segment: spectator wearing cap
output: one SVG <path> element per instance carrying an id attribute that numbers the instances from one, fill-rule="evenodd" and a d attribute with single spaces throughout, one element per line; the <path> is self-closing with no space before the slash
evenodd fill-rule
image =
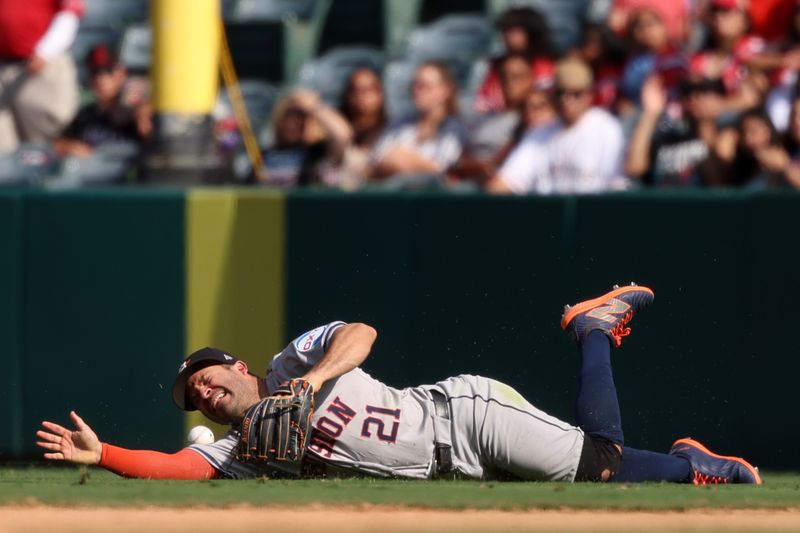
<path id="1" fill-rule="evenodd" d="M 498 20 L 496 25 L 502 36 L 506 54 L 520 54 L 527 58 L 535 83 L 540 87 L 552 87 L 554 71 L 553 61 L 556 56 L 556 50 L 546 18 L 538 11 L 529 7 L 517 7 L 506 11 Z M 499 112 L 505 110 L 508 106 L 503 93 L 500 75 L 500 66 L 505 56 L 491 60 L 489 71 L 476 96 L 474 106 L 477 113 Z"/>
<path id="2" fill-rule="evenodd" d="M 102 44 L 92 48 L 87 57 L 88 70 L 90 74 L 90 83 L 94 100 L 80 109 L 77 115 L 65 130 L 60 138 L 55 141 L 57 151 L 63 155 L 85 156 L 90 154 L 98 147 L 107 143 L 130 142 L 142 142 L 149 132 L 140 129 L 142 112 L 139 108 L 150 107 L 135 96 L 124 90 L 128 76 L 126 70 L 119 62 L 106 45 Z"/>
<path id="3" fill-rule="evenodd" d="M 711 156 L 717 146 L 719 129 L 718 122 L 723 110 L 725 95 L 725 89 L 720 79 L 686 78 L 681 87 L 683 114 L 677 119 L 665 115 L 664 111 L 668 101 L 667 92 L 660 78 L 654 74 L 645 82 L 642 92 L 642 111 L 629 142 L 625 165 L 626 175 L 649 185 L 679 187 L 721 184 L 721 168 Z"/>
<path id="4" fill-rule="evenodd" d="M 1 0 L 0 5 L 0 153 L 14 150 L 20 142 L 48 142 L 57 136 L 74 115 L 78 102 L 78 90 L 76 68 L 68 51 L 74 41 L 83 9 L 83 0 Z"/>
<path id="5" fill-rule="evenodd" d="M 560 128 L 547 145 L 548 175 L 539 185 L 538 193 L 592 193 L 625 188 L 626 181 L 622 174 L 622 161 L 624 142 L 622 127 L 616 118 L 606 111 L 593 105 L 593 76 L 588 64 L 576 59 L 568 59 L 560 62 L 556 69 L 555 107 L 560 120 Z"/>

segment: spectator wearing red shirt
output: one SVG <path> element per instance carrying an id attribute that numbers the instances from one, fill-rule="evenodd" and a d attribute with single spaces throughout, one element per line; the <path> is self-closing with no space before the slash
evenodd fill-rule
<path id="1" fill-rule="evenodd" d="M 45 142 L 55 138 L 74 116 L 78 102 L 77 70 L 68 51 L 76 36 L 80 17 L 83 11 L 83 0 L 0 0 L 0 153 L 14 150 L 20 142 L 29 141 Z"/>
<path id="2" fill-rule="evenodd" d="M 668 0 L 614 0 L 608 20 L 609 27 L 620 35 L 624 33 L 631 23 L 631 17 L 641 10 L 646 10 L 656 12 L 665 25 L 670 41 L 676 44 L 683 43 L 686 39 L 689 32 L 689 18 L 688 1 Z"/>
<path id="3" fill-rule="evenodd" d="M 528 58 L 534 78 L 534 83 L 537 88 L 548 89 L 553 86 L 555 73 L 554 59 L 556 54 L 547 22 L 543 15 L 536 10 L 528 7 L 521 7 L 508 10 L 497 20 L 497 28 L 501 32 L 506 52 L 513 54 L 522 54 Z M 504 56 L 492 59 L 489 72 L 478 92 L 474 106 L 478 113 L 501 112 L 507 109 L 500 78 L 500 65 Z"/>
<path id="4" fill-rule="evenodd" d="M 770 42 L 778 41 L 784 37 L 788 28 L 787 21 L 791 19 L 794 10 L 798 0 L 758 0 L 750 2 L 748 11 L 752 25 L 752 31 Z"/>
<path id="5" fill-rule="evenodd" d="M 690 68 L 693 74 L 708 79 L 721 79 L 728 95 L 725 107 L 730 110 L 740 111 L 759 104 L 768 88 L 768 80 L 763 74 L 764 70 L 780 66 L 774 56 L 768 53 L 766 41 L 760 37 L 749 33 L 750 24 L 746 10 L 746 3 L 742 0 L 711 0 L 710 7 L 711 39 L 705 49 L 692 56 Z"/>

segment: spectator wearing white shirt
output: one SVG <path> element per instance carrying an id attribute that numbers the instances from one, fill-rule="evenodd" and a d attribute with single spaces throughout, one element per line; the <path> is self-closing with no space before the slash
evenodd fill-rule
<path id="1" fill-rule="evenodd" d="M 624 188 L 627 182 L 622 173 L 624 138 L 621 126 L 615 118 L 604 110 L 592 106 L 593 90 L 593 77 L 590 69 L 583 61 L 571 59 L 560 62 L 556 72 L 556 90 L 554 98 L 554 109 L 545 107 L 539 123 L 530 128 L 495 176 L 487 185 L 487 191 L 495 193 L 532 194 L 566 194 L 599 192 Z"/>
<path id="2" fill-rule="evenodd" d="M 446 66 L 438 62 L 432 61 L 421 64 L 416 71 L 412 89 L 416 115 L 392 125 L 382 136 L 373 150 L 369 174 L 371 178 L 380 179 L 402 174 L 442 174 L 460 158 L 465 141 L 465 130 L 457 115 L 457 84 L 452 74 Z"/>
<path id="3" fill-rule="evenodd" d="M 548 143 L 547 154 L 549 169 L 547 179 L 539 181 L 536 192 L 544 194 L 553 193 L 571 194 L 576 193 L 594 193 L 625 188 L 627 182 L 622 173 L 623 157 L 625 142 L 622 128 L 617 119 L 603 109 L 592 106 L 593 94 L 593 75 L 587 64 L 577 58 L 560 61 L 556 70 L 556 86 L 555 103 L 562 127 Z"/>

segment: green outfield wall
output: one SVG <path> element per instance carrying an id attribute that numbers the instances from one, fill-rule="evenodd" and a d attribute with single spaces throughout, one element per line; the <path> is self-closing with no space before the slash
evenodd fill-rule
<path id="1" fill-rule="evenodd" d="M 22 334 L 22 307 L 21 274 L 24 262 L 22 251 L 22 194 L 7 193 L 0 196 L 0 366 L 3 370 L 0 374 L 0 412 L 4 421 L 4 430 L 0 432 L 0 457 L 21 453 L 23 448 L 22 414 L 22 396 L 23 392 L 21 368 Z"/>
<path id="2" fill-rule="evenodd" d="M 570 421 L 576 389 L 578 351 L 558 327 L 562 305 L 604 292 L 611 284 L 636 280 L 655 289 L 656 303 L 633 322 L 634 333 L 613 356 L 627 439 L 629 445 L 666 451 L 675 438 L 691 435 L 725 452 L 746 455 L 764 467 L 799 469 L 796 382 L 800 368 L 793 338 L 800 298 L 800 194 L 786 193 L 645 192 L 605 196 L 533 198 L 492 198 L 476 195 L 293 192 L 288 195 L 251 190 L 201 189 L 185 191 L 0 192 L 0 347 L 5 371 L 0 379 L 0 407 L 11 431 L 0 435 L 0 458 L 34 455 L 33 431 L 43 417 L 64 421 L 70 408 L 80 411 L 102 437 L 121 445 L 175 450 L 181 446 L 186 427 L 200 422 L 199 414 L 184 418 L 170 403 L 169 386 L 182 355 L 207 344 L 222 347 L 243 357 L 257 374 L 287 340 L 319 324 L 335 320 L 368 322 L 379 330 L 378 342 L 365 370 L 391 384 L 401 386 L 434 381 L 459 373 L 479 373 L 509 382 L 541 408 Z"/>

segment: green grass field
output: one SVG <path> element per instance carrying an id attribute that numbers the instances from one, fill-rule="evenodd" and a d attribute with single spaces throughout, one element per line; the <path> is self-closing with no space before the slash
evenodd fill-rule
<path id="1" fill-rule="evenodd" d="M 666 484 L 584 484 L 452 481 L 413 481 L 358 479 L 336 480 L 262 480 L 242 481 L 216 480 L 200 482 L 137 480 L 124 479 L 100 469 L 37 467 L 0 467 L 0 505 L 40 503 L 61 506 L 130 506 L 149 505 L 173 507 L 200 506 L 218 507 L 239 504 L 292 506 L 312 503 L 356 505 L 366 504 L 449 509 L 467 508 L 512 510 L 566 508 L 664 511 L 703 508 L 775 509 L 780 508 L 800 508 L 800 474 L 766 473 L 763 486 L 700 486 Z"/>

